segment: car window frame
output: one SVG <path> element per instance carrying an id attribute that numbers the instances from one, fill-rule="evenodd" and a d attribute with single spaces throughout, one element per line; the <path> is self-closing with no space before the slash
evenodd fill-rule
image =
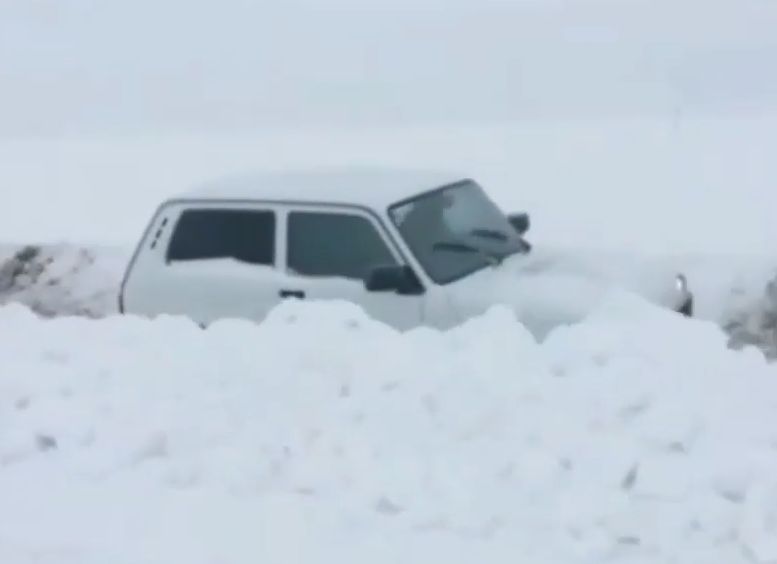
<path id="1" fill-rule="evenodd" d="M 249 267 L 255 267 L 265 269 L 278 269 L 280 247 L 279 245 L 281 216 L 280 211 L 276 206 L 266 205 L 256 202 L 219 201 L 217 202 L 206 200 L 197 200 L 187 202 L 179 201 L 170 203 L 178 209 L 172 222 L 170 228 L 163 251 L 163 263 L 168 267 L 177 264 L 191 264 L 200 261 L 204 263 L 210 260 L 220 260 L 228 257 L 194 259 L 188 260 L 170 259 L 170 249 L 181 220 L 187 212 L 198 211 L 233 211 L 246 212 L 271 213 L 273 217 L 273 227 L 272 260 L 269 264 L 248 262 L 232 257 L 235 260 L 244 264 Z"/>
<path id="2" fill-rule="evenodd" d="M 485 262 L 471 269 L 468 269 L 454 277 L 447 279 L 439 279 L 435 277 L 429 272 L 412 247 L 404 238 L 399 227 L 394 219 L 394 210 L 403 206 L 409 203 L 416 202 L 425 198 L 431 197 L 440 192 L 463 185 L 474 183 L 482 188 L 482 186 L 473 179 L 469 178 L 461 178 L 463 179 L 420 192 L 392 203 L 386 208 L 386 212 L 388 219 L 403 241 L 412 255 L 419 267 L 432 282 L 440 286 L 446 286 L 468 277 L 489 267 L 489 263 Z"/>
<path id="3" fill-rule="evenodd" d="M 166 199 L 157 205 L 140 238 L 136 244 L 121 279 L 118 300 L 118 308 L 120 312 L 124 311 L 123 297 L 131 276 L 136 272 L 139 264 L 143 262 L 146 255 L 155 262 L 161 261 L 166 267 L 164 259 L 159 257 L 159 248 L 155 243 L 161 238 L 166 241 L 169 237 L 169 220 L 191 206 L 210 207 L 237 206 L 253 208 L 257 206 L 270 207 L 277 212 L 276 231 L 276 261 L 274 268 L 278 270 L 285 270 L 286 235 L 285 209 L 305 207 L 320 209 L 343 209 L 356 210 L 369 216 L 379 226 L 379 230 L 390 243 L 390 249 L 400 257 L 400 263 L 413 270 L 422 286 L 421 295 L 427 291 L 426 273 L 419 263 L 416 267 L 403 249 L 400 236 L 390 227 L 389 217 L 384 217 L 373 209 L 364 205 L 335 203 L 317 200 L 295 200 L 264 198 L 211 198 L 205 199 L 182 196 Z"/>
<path id="4" fill-rule="evenodd" d="M 397 244 L 395 239 L 379 216 L 370 209 L 355 205 L 333 204 L 323 204 L 304 202 L 290 202 L 285 205 L 281 229 L 283 240 L 283 250 L 280 268 L 289 276 L 305 278 L 330 280 L 335 279 L 358 281 L 358 279 L 342 276 L 317 276 L 300 274 L 290 270 L 289 257 L 290 216 L 294 213 L 310 213 L 332 215 L 343 215 L 356 216 L 364 219 L 370 223 L 388 250 L 397 265 L 405 265 L 412 267 Z"/>

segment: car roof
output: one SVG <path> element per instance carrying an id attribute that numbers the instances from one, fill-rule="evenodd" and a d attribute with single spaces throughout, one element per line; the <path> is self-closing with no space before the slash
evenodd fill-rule
<path id="1" fill-rule="evenodd" d="M 241 200 L 337 203 L 362 206 L 374 209 L 384 209 L 397 202 L 428 191 L 468 179 L 467 175 L 460 175 L 452 172 L 412 169 L 370 168 L 332 168 L 328 169 L 302 169 L 280 171 L 252 172 L 218 178 L 202 183 L 179 195 L 176 199 L 195 200 Z"/>

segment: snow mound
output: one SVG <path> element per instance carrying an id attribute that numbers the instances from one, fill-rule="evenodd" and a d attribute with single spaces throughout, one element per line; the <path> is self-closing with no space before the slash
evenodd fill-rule
<path id="1" fill-rule="evenodd" d="M 585 275 L 588 271 L 603 274 L 632 287 L 640 287 L 651 272 L 671 277 L 675 271 L 685 273 L 695 294 L 696 316 L 716 323 L 725 329 L 734 348 L 750 345 L 758 346 L 772 359 L 777 359 L 777 270 L 774 265 L 777 259 L 706 255 L 670 256 L 654 256 L 623 252 L 552 248 L 535 250 L 526 270 L 544 271 L 548 274 L 571 271 Z M 119 286 L 132 250 L 116 247 L 84 247 L 62 244 L 24 247 L 0 246 L 0 304 L 21 303 L 43 316 L 79 315 L 94 318 L 104 317 L 118 313 Z M 570 299 L 558 301 L 570 306 Z"/>
<path id="2" fill-rule="evenodd" d="M 748 306 L 738 310 L 726 324 L 725 328 L 731 335 L 731 343 L 734 348 L 741 348 L 750 345 L 756 346 L 763 350 L 769 359 L 777 360 L 777 275 L 767 284 L 765 293 L 756 300 L 750 302 Z"/>
<path id="3" fill-rule="evenodd" d="M 629 296 L 614 295 L 583 323 L 558 329 L 539 344 L 506 309 L 497 308 L 447 333 L 422 328 L 402 334 L 367 318 L 360 309 L 344 303 L 283 303 L 261 324 L 226 319 L 202 330 L 184 318 L 164 316 L 154 321 L 113 315 L 98 321 L 72 316 L 42 319 L 20 304 L 0 308 L 0 561 L 16 563 L 185 563 L 326 562 L 350 563 L 597 562 L 751 563 L 777 560 L 777 370 L 755 349 L 729 350 L 726 335 L 713 322 L 688 321 Z"/>
<path id="4" fill-rule="evenodd" d="M 43 316 L 80 315 L 88 317 L 101 317 L 118 312 L 118 289 L 129 254 L 119 249 L 86 248 L 62 244 L 58 245 L 29 245 L 22 247 L 0 247 L 0 303 L 21 303 Z"/>

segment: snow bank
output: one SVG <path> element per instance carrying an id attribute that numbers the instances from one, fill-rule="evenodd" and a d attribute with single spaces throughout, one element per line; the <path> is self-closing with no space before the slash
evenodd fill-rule
<path id="1" fill-rule="evenodd" d="M 579 249 L 541 249 L 532 267 L 542 271 L 595 272 L 622 283 L 625 288 L 638 288 L 647 285 L 647 280 L 657 274 L 666 278 L 680 272 L 687 277 L 695 299 L 695 317 L 714 322 L 723 328 L 730 337 L 730 345 L 735 348 L 751 345 L 759 347 L 772 359 L 777 359 L 777 257 L 765 255 L 687 254 L 654 254 L 594 251 Z"/>
<path id="2" fill-rule="evenodd" d="M 424 329 L 401 334 L 368 319 L 348 304 L 282 304 L 263 325 L 224 320 L 203 331 L 184 319 L 168 317 L 154 321 L 117 317 L 94 321 L 75 316 L 41 320 L 17 304 L 0 311 L 0 562 L 29 563 L 111 563 L 398 562 L 633 562 L 736 563 L 773 561 L 777 556 L 777 424 L 777 370 L 752 349 L 736 352 L 726 348 L 726 337 L 715 324 L 682 319 L 627 296 L 614 296 L 584 323 L 556 331 L 541 345 L 506 311 L 498 308 L 446 334 Z"/>
<path id="3" fill-rule="evenodd" d="M 755 257 L 707 255 L 657 256 L 635 253 L 537 247 L 534 251 L 529 268 L 540 271 L 570 271 L 580 273 L 594 271 L 635 286 L 642 285 L 641 274 L 653 271 L 669 277 L 675 272 L 685 272 L 696 296 L 696 316 L 717 323 L 730 334 L 732 346 L 756 345 L 773 358 L 777 358 L 777 261 L 767 257 Z M 0 303 L 22 303 L 42 316 L 82 315 L 88 317 L 102 317 L 117 313 L 119 286 L 132 248 L 110 247 L 83 247 L 61 244 L 23 247 L 0 246 Z"/>

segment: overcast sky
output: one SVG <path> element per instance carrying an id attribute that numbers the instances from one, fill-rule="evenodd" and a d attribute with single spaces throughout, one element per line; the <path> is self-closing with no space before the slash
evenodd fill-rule
<path id="1" fill-rule="evenodd" d="M 270 124 L 319 124 L 465 122 L 489 122 L 541 117 L 565 118 L 706 112 L 717 113 L 777 111 L 777 0 L 471 0 L 286 0 L 278 3 L 261 0 L 0 0 L 0 135 L 70 133 L 111 130 L 249 128 Z"/>

